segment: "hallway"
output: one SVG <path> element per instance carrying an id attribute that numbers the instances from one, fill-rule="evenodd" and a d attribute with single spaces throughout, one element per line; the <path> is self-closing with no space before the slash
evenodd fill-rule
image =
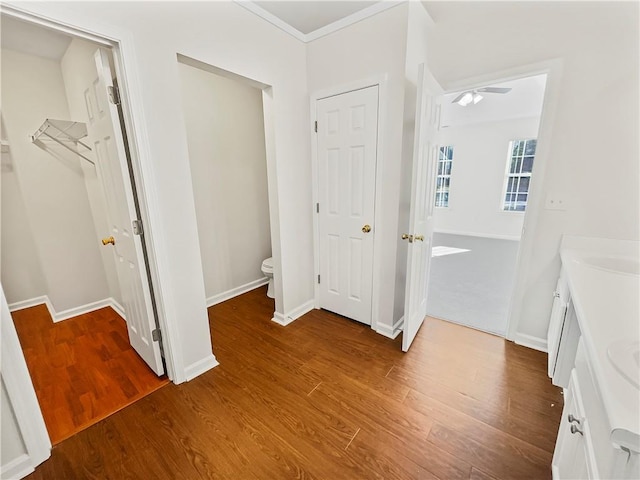
<path id="1" fill-rule="evenodd" d="M 489 334 L 428 318 L 407 355 L 400 352 L 400 337 L 393 342 L 365 326 L 316 309 L 285 328 L 270 321 L 274 307 L 263 287 L 208 309 L 215 351 L 221 365 L 184 385 L 169 385 L 55 447 L 52 456 L 29 479 L 70 478 L 120 479 L 124 478 L 189 479 L 222 478 L 414 479 L 493 478 L 551 478 L 550 464 L 562 407 L 562 396 L 546 377 L 546 356 Z"/>

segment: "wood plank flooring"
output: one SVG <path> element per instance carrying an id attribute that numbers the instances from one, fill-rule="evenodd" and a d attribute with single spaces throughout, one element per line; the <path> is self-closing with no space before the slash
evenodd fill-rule
<path id="1" fill-rule="evenodd" d="M 274 307 L 261 288 L 209 309 L 214 351 L 221 365 L 188 383 L 167 386 L 56 446 L 50 459 L 31 475 L 31 479 L 366 479 L 476 479 L 551 478 L 550 465 L 562 407 L 562 395 L 546 377 L 545 355 L 490 335 L 434 319 L 426 320 L 409 354 L 400 352 L 401 338 L 392 341 L 377 334 L 368 327 L 324 311 L 313 311 L 284 328 L 270 321 Z"/>
<path id="2" fill-rule="evenodd" d="M 54 445 L 96 423 L 115 412 L 169 383 L 166 377 L 158 378 L 129 345 L 126 323 L 114 310 L 108 307 L 62 321 L 54 324 L 45 304 L 13 312 L 12 316 L 51 440 Z"/>

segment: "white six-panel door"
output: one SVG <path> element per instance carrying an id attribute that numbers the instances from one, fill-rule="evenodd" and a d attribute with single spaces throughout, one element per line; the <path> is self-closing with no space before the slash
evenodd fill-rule
<path id="1" fill-rule="evenodd" d="M 104 190 L 109 228 L 104 237 L 113 237 L 114 243 L 103 246 L 113 250 L 128 330 L 130 344 L 156 374 L 160 375 L 164 373 L 159 341 L 153 341 L 152 333 L 155 328 L 155 319 L 152 308 L 149 283 L 147 283 L 141 238 L 133 232 L 132 221 L 137 218 L 129 172 L 125 161 L 126 155 L 124 141 L 120 128 L 117 106 L 109 102 L 108 88 L 112 86 L 112 76 L 106 52 L 99 50 L 95 53 L 96 76 L 93 82 L 85 87 L 84 95 L 89 121 L 87 126 L 92 148 L 96 158 L 97 174 Z"/>
<path id="2" fill-rule="evenodd" d="M 373 262 L 375 183 L 377 151 L 378 101 L 378 86 L 374 86 L 318 100 L 317 109 L 318 207 L 319 257 L 319 298 L 321 307 L 366 324 L 371 324 Z"/>
<path id="3" fill-rule="evenodd" d="M 420 65 L 418 79 L 412 182 L 409 231 L 409 243 L 407 261 L 407 272 L 402 349 L 407 352 L 426 315 L 427 290 L 431 258 L 433 231 L 434 190 L 439 147 L 438 140 L 440 117 L 440 108 L 438 94 L 438 87 L 424 65 Z"/>

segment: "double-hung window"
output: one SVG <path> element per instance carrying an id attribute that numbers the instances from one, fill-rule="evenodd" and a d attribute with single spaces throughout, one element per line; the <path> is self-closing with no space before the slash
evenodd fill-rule
<path id="1" fill-rule="evenodd" d="M 451 178 L 453 155 L 453 146 L 441 146 L 439 152 L 436 184 L 435 197 L 435 207 L 449 207 L 449 193 Z"/>
<path id="2" fill-rule="evenodd" d="M 537 139 L 529 139 L 525 140 L 515 140 L 510 143 L 509 156 L 507 166 L 504 194 L 504 199 L 502 207 L 504 211 L 525 211 L 528 199 L 530 182 L 536 148 Z"/>

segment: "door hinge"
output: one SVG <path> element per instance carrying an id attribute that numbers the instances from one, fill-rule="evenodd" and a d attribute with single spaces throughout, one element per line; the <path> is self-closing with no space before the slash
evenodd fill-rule
<path id="1" fill-rule="evenodd" d="M 317 279 L 318 284 L 320 284 L 320 274 L 319 276 L 318 274 Z"/>
<path id="2" fill-rule="evenodd" d="M 136 235 L 142 235 L 143 233 L 143 225 L 141 220 L 133 220 L 132 223 L 133 233 Z"/>
<path id="3" fill-rule="evenodd" d="M 318 123 L 316 119 L 314 128 L 316 133 L 318 132 Z"/>
<path id="4" fill-rule="evenodd" d="M 109 86 L 108 88 L 108 92 L 109 100 L 112 104 L 116 105 L 120 105 L 120 97 L 118 88 L 114 86 Z"/>
<path id="5" fill-rule="evenodd" d="M 158 328 L 157 328 L 152 331 L 152 338 L 154 342 L 159 342 L 161 338 L 161 330 Z"/>
<path id="6" fill-rule="evenodd" d="M 316 213 L 319 213 L 319 203 L 316 203 Z"/>

